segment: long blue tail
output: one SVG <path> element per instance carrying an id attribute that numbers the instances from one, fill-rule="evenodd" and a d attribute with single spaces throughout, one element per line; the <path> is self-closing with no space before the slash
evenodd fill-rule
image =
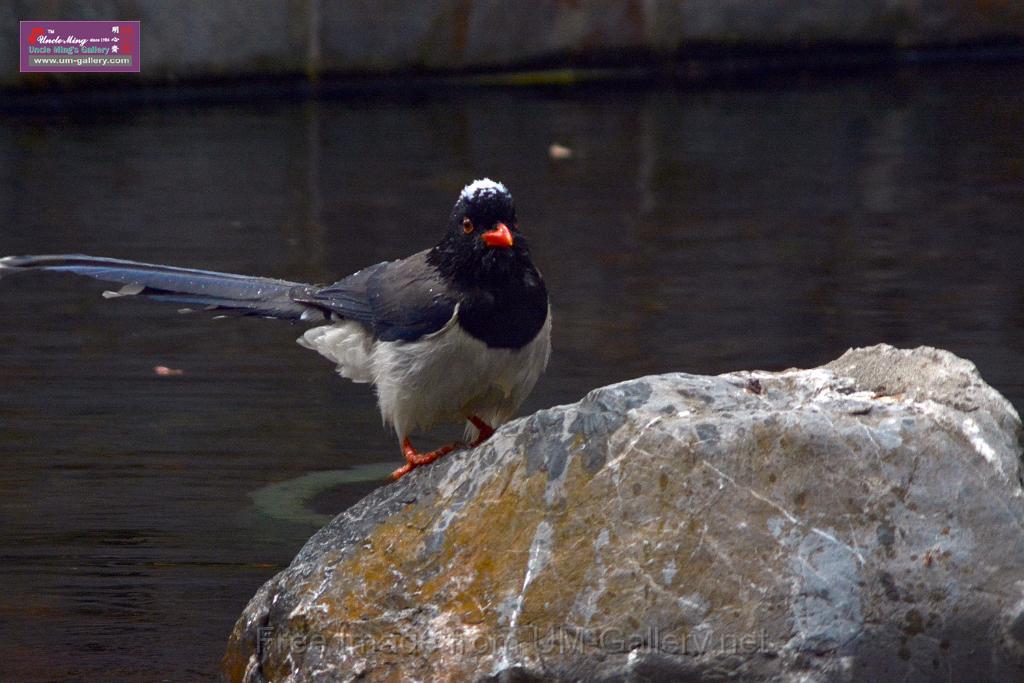
<path id="1" fill-rule="evenodd" d="M 0 276 L 22 271 L 37 270 L 72 273 L 123 285 L 119 291 L 105 294 L 111 296 L 141 295 L 155 300 L 183 304 L 190 307 L 233 310 L 245 315 L 257 315 L 287 319 L 317 319 L 322 317 L 321 310 L 294 300 L 293 296 L 301 297 L 317 289 L 305 284 L 281 280 L 137 262 L 118 259 L 72 254 L 57 255 L 10 256 L 0 259 Z"/>

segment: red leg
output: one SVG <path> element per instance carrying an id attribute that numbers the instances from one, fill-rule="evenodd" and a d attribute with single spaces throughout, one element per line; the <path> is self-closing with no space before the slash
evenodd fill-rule
<path id="1" fill-rule="evenodd" d="M 458 448 L 459 444 L 449 444 L 432 451 L 422 454 L 416 451 L 407 436 L 402 443 L 402 451 L 407 463 L 392 473 L 392 479 L 397 480 L 417 467 L 431 463 Z M 495 431 L 492 427 L 477 416 L 471 416 L 467 419 L 478 429 L 479 435 L 469 446 L 476 447 L 492 436 Z"/>
<path id="2" fill-rule="evenodd" d="M 494 434 L 495 430 L 489 425 L 477 416 L 471 416 L 467 419 L 477 428 L 479 433 L 477 439 L 470 444 L 470 447 L 476 447 L 488 439 Z"/>
<path id="3" fill-rule="evenodd" d="M 400 478 L 417 467 L 428 464 L 449 453 L 457 448 L 456 444 L 449 444 L 432 451 L 422 454 L 416 451 L 407 436 L 402 443 L 402 448 L 403 454 L 407 462 L 404 466 L 396 470 L 392 473 L 392 477 L 395 481 Z"/>

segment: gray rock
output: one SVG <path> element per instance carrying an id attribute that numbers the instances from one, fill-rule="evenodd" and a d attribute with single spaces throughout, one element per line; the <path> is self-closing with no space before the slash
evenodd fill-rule
<path id="1" fill-rule="evenodd" d="M 225 672 L 233 681 L 301 680 L 690 681 L 741 680 L 842 681 L 1020 680 L 1024 674 L 1024 498 L 1021 486 L 1020 420 L 1011 405 L 979 377 L 974 365 L 942 350 L 854 349 L 821 369 L 734 373 L 714 377 L 676 374 L 647 377 L 595 390 L 577 404 L 545 410 L 507 425 L 480 449 L 457 453 L 372 494 L 316 533 L 287 569 L 261 587 L 237 623 L 225 659 Z"/>

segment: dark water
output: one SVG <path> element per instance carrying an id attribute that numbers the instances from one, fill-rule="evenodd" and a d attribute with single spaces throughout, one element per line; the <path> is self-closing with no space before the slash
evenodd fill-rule
<path id="1" fill-rule="evenodd" d="M 432 244 L 462 183 L 486 173 L 509 184 L 553 297 L 556 319 L 552 365 L 523 411 L 575 400 L 592 387 L 648 373 L 812 366 L 864 343 L 935 344 L 972 359 L 991 383 L 1024 406 L 1024 95 L 1022 66 L 949 69 L 727 91 L 448 92 L 434 98 L 194 108 L 8 117 L 0 123 L 0 253 L 74 251 L 324 282 L 376 261 L 400 256 Z M 0 679 L 186 680 L 213 677 L 231 624 L 260 584 L 290 560 L 324 513 L 341 510 L 370 485 L 325 486 L 339 469 L 400 459 L 393 438 L 381 428 L 370 391 L 334 377 L 328 362 L 292 343 L 302 328 L 267 320 L 214 320 L 139 301 L 105 301 L 92 281 L 41 275 L 0 281 Z M 548 145 L 556 141 L 575 150 L 571 160 L 549 161 Z M 156 377 L 157 364 L 183 370 L 182 377 Z"/>

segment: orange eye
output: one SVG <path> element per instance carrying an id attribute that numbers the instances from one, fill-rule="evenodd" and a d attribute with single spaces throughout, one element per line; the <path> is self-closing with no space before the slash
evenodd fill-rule
<path id="1" fill-rule="evenodd" d="M 467 217 L 462 220 L 463 229 L 465 234 L 471 234 L 474 230 L 474 226 L 471 220 Z"/>

